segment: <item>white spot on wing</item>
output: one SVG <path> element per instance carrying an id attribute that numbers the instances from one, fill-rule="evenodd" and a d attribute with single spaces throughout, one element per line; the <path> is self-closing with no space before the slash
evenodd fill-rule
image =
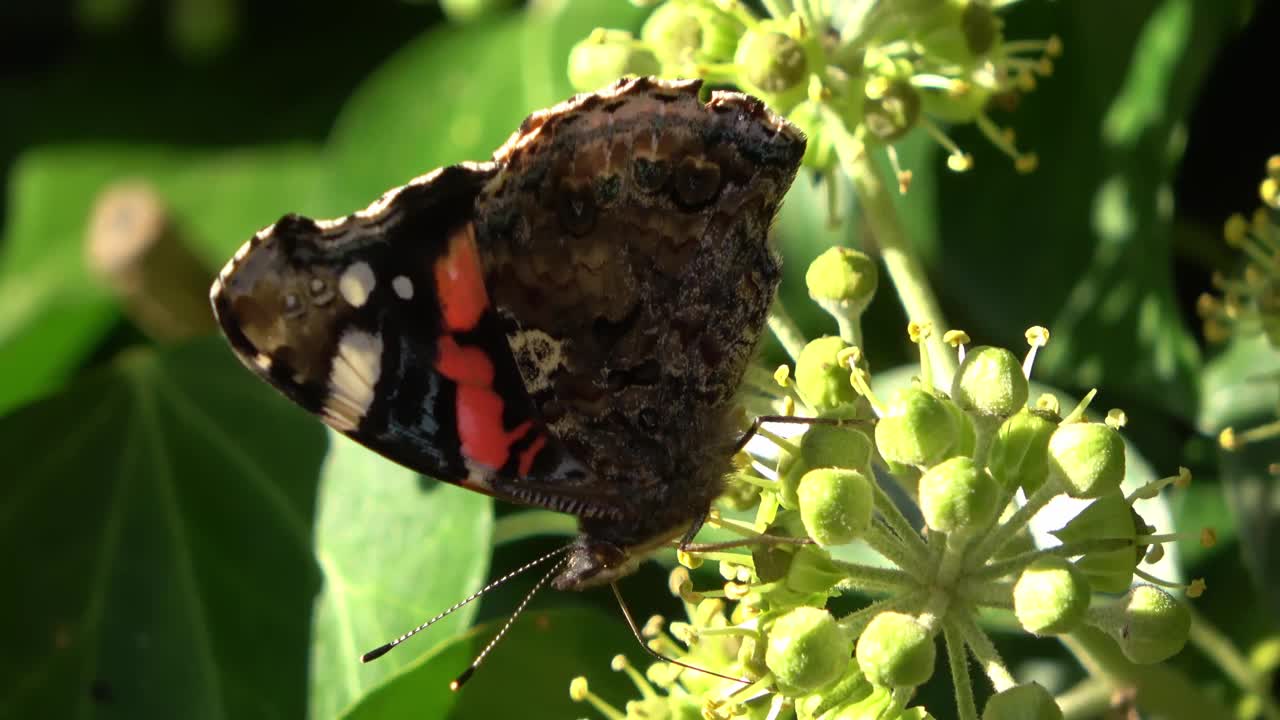
<path id="1" fill-rule="evenodd" d="M 340 339 L 332 364 L 329 380 L 329 395 L 326 399 L 323 413 L 330 425 L 339 430 L 350 431 L 357 427 L 374 400 L 376 386 L 380 375 L 383 344 L 380 336 L 357 330 L 347 330 Z"/>
<path id="2" fill-rule="evenodd" d="M 362 307 L 367 301 L 376 285 L 376 279 L 373 271 L 369 264 L 364 262 L 356 262 L 347 268 L 340 277 L 338 284 L 339 291 L 348 304 L 356 308 Z"/>
<path id="3" fill-rule="evenodd" d="M 408 300 L 412 299 L 414 292 L 414 288 L 411 280 L 407 276 L 399 275 L 392 279 L 392 287 L 397 296 L 404 300 Z"/>

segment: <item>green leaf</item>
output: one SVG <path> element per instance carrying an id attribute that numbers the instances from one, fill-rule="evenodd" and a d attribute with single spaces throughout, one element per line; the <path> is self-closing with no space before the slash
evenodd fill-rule
<path id="1" fill-rule="evenodd" d="M 370 694 L 347 714 L 343 720 L 370 720 L 411 716 L 455 719 L 511 717 L 514 711 L 524 720 L 558 720 L 594 714 L 588 707 L 571 702 L 568 689 L 573 676 L 588 676 L 592 691 L 618 705 L 639 695 L 622 674 L 609 670 L 610 658 L 621 652 L 634 660 L 645 657 L 621 616 L 612 616 L 591 608 L 563 608 L 550 611 L 531 611 L 518 620 L 468 683 L 456 694 L 450 692 L 447 684 L 463 671 L 500 625 L 486 625 L 455 639 L 407 669 Z"/>
<path id="2" fill-rule="evenodd" d="M 257 229 L 278 217 L 284 210 L 309 206 L 318 177 L 315 151 L 300 145 L 222 154 L 194 150 L 106 145 L 102 146 L 55 146 L 27 152 L 14 170 L 5 240 L 0 246 L 0 313 L 0 377 L 12 380 L 0 384 L 0 413 L 38 396 L 63 380 L 88 356 L 119 316 L 113 297 L 93 279 L 83 259 L 86 230 L 93 205 L 102 189 L 119 180 L 142 180 L 152 184 L 168 206 L 181 237 L 202 252 L 209 265 L 209 279 L 224 260 Z"/>
<path id="3" fill-rule="evenodd" d="M 1201 409 L 1197 424 L 1202 433 L 1216 437 L 1225 427 L 1234 426 L 1238 431 L 1273 417 L 1280 406 L 1280 351 L 1269 344 L 1262 335 L 1236 339 L 1208 363 L 1203 374 Z"/>
<path id="4" fill-rule="evenodd" d="M 405 47 L 369 78 L 353 96 L 336 123 L 330 145 L 334 161 L 329 213 L 337 215 L 368 204 L 386 189 L 442 166 L 468 160 L 485 161 L 518 127 L 522 119 L 534 111 L 565 99 L 572 93 L 565 76 L 570 46 L 597 25 L 624 27 L 635 24 L 643 12 L 625 3 L 575 0 L 554 13 L 531 12 L 464 26 L 444 26 L 423 35 L 419 40 Z"/>
<path id="5" fill-rule="evenodd" d="M 163 351 L 135 351 L 59 393 L 0 420 L 0 452 L 6 460 L 5 482 L 0 490 L 0 544 L 7 548 L 0 569 L 12 589 L 0 604 L 6 651 L 0 661 L 0 712 L 15 717 L 247 718 L 300 717 L 305 714 L 306 643 L 311 605 L 319 580 L 309 549 L 315 479 L 325 442 L 315 422 L 265 389 L 235 362 L 222 344 L 211 339 Z"/>
<path id="6" fill-rule="evenodd" d="M 1272 439 L 1246 444 L 1238 450 L 1217 449 L 1218 466 L 1228 503 L 1237 520 L 1241 551 L 1254 580 L 1263 591 L 1272 609 L 1280 609 L 1280 528 L 1275 520 L 1280 514 L 1280 485 L 1271 469 L 1280 453 L 1280 440 Z M 1232 427 L 1238 435 L 1263 424 L 1277 422 L 1277 411 L 1280 407 L 1280 353 L 1259 335 L 1248 339 L 1237 339 L 1209 363 L 1204 374 L 1202 411 L 1198 425 L 1203 432 L 1214 437 L 1225 428 Z"/>
<path id="7" fill-rule="evenodd" d="M 493 520 L 491 500 L 480 494 L 426 478 L 391 462 L 332 432 L 331 451 L 322 472 L 315 550 L 324 575 L 325 589 L 317 605 L 313 633 L 310 715 L 315 718 L 335 717 L 380 682 L 469 626 L 479 605 L 468 605 L 378 661 L 362 666 L 358 656 L 416 626 L 467 596 L 483 582 L 489 566 Z"/>

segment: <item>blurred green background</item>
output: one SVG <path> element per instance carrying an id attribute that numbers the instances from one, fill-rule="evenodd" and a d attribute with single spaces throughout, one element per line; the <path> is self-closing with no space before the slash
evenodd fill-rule
<path id="1" fill-rule="evenodd" d="M 0 578 L 0 718 L 574 717 L 592 714 L 568 699 L 569 679 L 587 673 L 595 690 L 619 702 L 634 694 L 607 662 L 618 651 L 642 658 L 608 593 L 545 593 L 464 692 L 451 695 L 445 686 L 479 648 L 467 628 L 506 617 L 533 578 L 512 583 L 370 666 L 355 658 L 557 543 L 573 527 L 568 518 L 516 510 L 409 473 L 338 440 L 240 368 L 200 314 L 163 322 L 92 270 L 86 245 L 95 233 L 136 229 L 141 209 L 90 221 L 106 190 L 125 183 L 204 269 L 195 280 L 169 278 L 170 308 L 201 307 L 212 274 L 251 233 L 288 211 L 329 218 L 363 206 L 387 188 L 446 163 L 487 158 L 528 113 L 571 95 L 565 72 L 568 49 L 597 25 L 636 30 L 647 12 L 621 0 L 539 0 L 468 18 L 426 1 L 86 0 L 44 3 L 12 1 L 0 6 L 0 219 Z M 1186 577 L 1206 576 L 1210 590 L 1196 607 L 1246 647 L 1275 628 L 1280 611 L 1280 547 L 1272 521 L 1280 496 L 1266 466 L 1280 456 L 1275 441 L 1229 455 L 1217 450 L 1216 431 L 1274 418 L 1280 360 L 1264 343 L 1205 348 L 1192 309 L 1212 274 L 1238 265 L 1219 237 L 1228 213 L 1253 209 L 1265 158 L 1280 149 L 1280 125 L 1264 106 L 1280 17 L 1275 4 L 1228 0 L 1025 0 L 1005 14 L 1009 37 L 1062 36 L 1066 49 L 1054 76 L 997 118 L 1040 155 L 1040 170 L 1024 177 L 970 129 L 955 134 L 978 165 L 964 176 L 945 172 L 941 154 L 923 137 L 910 136 L 898 147 L 916 180 L 901 203 L 951 322 L 981 343 L 1021 349 L 1026 326 L 1047 325 L 1054 339 L 1037 366 L 1036 378 L 1076 395 L 1099 386 L 1097 408 L 1124 407 L 1131 420 L 1125 434 L 1162 475 L 1189 465 L 1199 482 L 1170 501 L 1180 528 L 1215 525 L 1223 541 L 1211 551 L 1184 547 Z M 875 249 L 845 197 L 845 225 L 827 229 L 824 191 L 804 176 L 796 182 L 777 230 L 788 265 L 782 300 L 812 336 L 834 329 L 804 297 L 801 275 L 810 258 L 834 242 Z M 886 288 L 867 318 L 867 348 L 877 369 L 912 361 L 902 313 Z M 1015 671 L 1033 670 L 1061 689 L 1080 673 L 1057 644 L 1000 636 Z M 638 614 L 679 612 L 657 563 L 623 584 Z M 1206 660 L 1191 650 L 1174 660 L 1210 688 L 1227 686 Z M 924 702 L 947 718 L 945 685 Z"/>

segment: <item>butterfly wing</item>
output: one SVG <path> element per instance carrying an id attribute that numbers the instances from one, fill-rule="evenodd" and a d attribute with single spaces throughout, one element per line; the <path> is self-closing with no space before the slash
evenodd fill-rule
<path id="1" fill-rule="evenodd" d="M 398 463 L 428 475 L 502 498 L 588 516 L 608 517 L 614 504 L 582 464 L 569 454 L 533 409 L 499 319 L 488 299 L 474 228 L 474 199 L 496 170 L 489 163 L 440 169 L 389 192 L 366 209 L 337 220 L 318 221 L 291 214 L 253 236 L 224 269 L 210 291 L 215 314 L 234 351 L 244 364 L 295 402 L 352 439 Z"/>
<path id="2" fill-rule="evenodd" d="M 756 345 L 782 271 L 768 239 L 770 225 L 805 153 L 804 135 L 757 100 L 735 93 L 714 93 L 704 103 L 699 81 L 635 78 L 533 114 L 493 157 L 500 170 L 479 194 L 477 230 L 494 306 L 519 327 L 511 345 L 538 412 L 570 451 L 626 499 L 628 521 L 606 529 L 619 546 L 631 545 L 702 517 L 721 487 L 738 433 L 733 399 Z"/>

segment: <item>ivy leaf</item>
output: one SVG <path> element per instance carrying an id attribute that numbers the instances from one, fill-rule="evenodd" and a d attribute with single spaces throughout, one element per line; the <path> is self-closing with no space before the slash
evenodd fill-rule
<path id="1" fill-rule="evenodd" d="M 1228 504 L 1237 520 L 1241 551 L 1247 566 L 1273 612 L 1280 612 L 1280 529 L 1275 521 L 1280 515 L 1280 486 L 1271 468 L 1280 456 L 1280 440 L 1272 439 L 1245 444 L 1237 450 L 1217 449 L 1218 465 Z M 1215 437 L 1225 428 L 1232 427 L 1237 434 L 1266 423 L 1277 422 L 1276 412 L 1280 405 L 1280 353 L 1260 335 L 1251 338 L 1237 339 L 1208 364 L 1204 377 L 1202 410 L 1198 425 L 1205 434 Z"/>
<path id="2" fill-rule="evenodd" d="M 331 450 L 322 472 L 316 540 L 317 557 L 324 574 L 325 589 L 317 605 L 313 634 L 311 681 L 311 718 L 335 717 L 372 688 L 429 650 L 469 627 L 478 605 L 469 604 L 395 651 L 367 665 L 359 663 L 360 655 L 416 626 L 467 596 L 481 584 L 488 572 L 493 524 L 491 500 L 483 495 L 426 478 L 390 462 L 333 432 Z"/>
<path id="3" fill-rule="evenodd" d="M 265 389 L 236 363 L 221 342 L 210 339 L 167 350 L 135 350 L 62 392 L 0 419 L 0 448 L 7 470 L 0 496 L 0 542 L 7 548 L 0 569 L 14 589 L 0 600 L 5 650 L 0 668 L 0 707 L 15 717 L 247 718 L 304 716 L 306 653 L 310 608 L 320 577 L 311 559 L 310 531 L 316 477 L 325 437 L 311 419 Z"/>
<path id="4" fill-rule="evenodd" d="M 518 707 L 521 718 L 556 720 L 588 714 L 585 707 L 572 702 L 567 689 L 573 676 L 588 676 L 592 691 L 619 705 L 637 693 L 623 675 L 609 670 L 610 659 L 621 652 L 634 660 L 645 657 L 621 616 L 612 616 L 593 608 L 567 608 L 529 612 L 517 621 L 468 682 L 456 695 L 448 689 L 448 683 L 459 675 L 502 624 L 488 624 L 451 641 L 375 690 L 343 716 L 343 720 L 378 720 L 411 716 L 455 719 L 505 717 Z"/>
<path id="5" fill-rule="evenodd" d="M 464 26 L 443 26 L 429 32 L 397 53 L 362 85 L 339 116 L 330 144 L 334 160 L 329 213 L 337 215 L 368 204 L 388 188 L 435 169 L 462 161 L 486 161 L 530 113 L 566 99 L 571 93 L 566 77 L 569 48 L 595 26 L 626 27 L 635 25 L 645 12 L 625 3 L 594 0 L 573 0 L 554 12 L 537 11 Z"/>

